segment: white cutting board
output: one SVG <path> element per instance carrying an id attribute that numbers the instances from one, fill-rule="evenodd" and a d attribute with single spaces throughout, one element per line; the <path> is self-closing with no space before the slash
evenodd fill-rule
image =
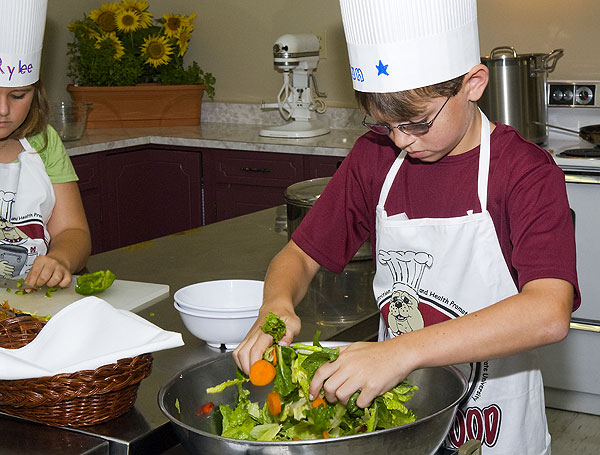
<path id="1" fill-rule="evenodd" d="M 140 310 L 169 296 L 169 285 L 119 280 L 115 280 L 109 289 L 95 295 L 117 308 L 132 311 Z M 39 316 L 48 315 L 52 316 L 68 305 L 86 296 L 75 293 L 76 276 L 69 287 L 52 292 L 52 297 L 45 297 L 46 286 L 35 292 L 22 295 L 16 295 L 13 288 L 10 293 L 0 288 L 0 302 L 8 301 L 9 305 L 14 308 L 22 311 L 34 313 Z"/>

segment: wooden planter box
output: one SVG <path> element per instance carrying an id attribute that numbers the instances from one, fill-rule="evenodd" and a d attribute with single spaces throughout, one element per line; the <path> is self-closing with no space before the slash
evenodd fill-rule
<path id="1" fill-rule="evenodd" d="M 200 124 L 202 98 L 205 85 L 159 85 L 149 84 L 147 85 L 104 87 L 88 87 L 68 85 L 67 90 L 75 102 L 91 103 L 93 107 L 89 111 L 86 126 L 88 128 L 149 127 L 168 126 L 187 126 Z"/>

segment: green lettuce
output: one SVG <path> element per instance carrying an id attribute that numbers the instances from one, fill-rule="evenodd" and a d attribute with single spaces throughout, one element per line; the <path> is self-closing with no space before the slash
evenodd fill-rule
<path id="1" fill-rule="evenodd" d="M 265 323 L 261 326 L 261 330 L 265 333 L 271 335 L 273 338 L 273 343 L 277 344 L 285 334 L 286 330 L 286 326 L 284 321 L 279 318 L 276 314 L 270 312 L 265 319 Z"/>
<path id="2" fill-rule="evenodd" d="M 317 369 L 325 363 L 336 361 L 340 349 L 323 347 L 319 341 L 320 332 L 316 332 L 312 345 L 304 344 L 296 344 L 291 347 L 276 345 L 277 336 L 285 334 L 285 323 L 271 312 L 261 328 L 274 337 L 274 343 L 265 353 L 264 358 L 272 362 L 274 354 L 277 359 L 273 390 L 278 393 L 282 402 L 282 411 L 277 415 L 271 414 L 266 403 L 261 406 L 249 399 L 250 392 L 243 387 L 248 378 L 241 370 L 237 369 L 236 378 L 207 389 L 207 393 L 218 393 L 231 386 L 236 386 L 238 391 L 237 401 L 234 408 L 221 404 L 218 408 L 223 420 L 222 436 L 237 439 L 265 441 L 282 441 L 296 439 L 307 440 L 324 438 L 324 431 L 331 437 L 340 437 L 394 427 L 414 421 L 416 417 L 406 404 L 413 396 L 417 388 L 404 380 L 391 390 L 376 398 L 368 408 L 362 409 L 356 405 L 360 390 L 351 396 L 346 407 L 339 402 L 313 408 L 309 396 L 309 385 Z"/>

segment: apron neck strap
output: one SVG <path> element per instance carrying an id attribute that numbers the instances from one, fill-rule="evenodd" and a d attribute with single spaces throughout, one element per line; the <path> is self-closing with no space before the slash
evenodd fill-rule
<path id="1" fill-rule="evenodd" d="M 478 178 L 478 195 L 480 202 L 482 214 L 487 210 L 487 193 L 490 158 L 490 124 L 485 114 L 479 109 L 481 117 L 481 135 L 479 159 Z"/>
<path id="2" fill-rule="evenodd" d="M 387 199 L 390 189 L 398 171 L 403 162 L 406 153 L 403 149 L 394 161 L 387 174 L 383 184 L 382 189 L 380 193 L 378 204 L 379 209 L 385 212 L 385 203 Z"/>
<path id="3" fill-rule="evenodd" d="M 487 191 L 489 171 L 490 155 L 490 127 L 488 119 L 483 112 L 479 109 L 481 117 L 481 136 L 478 175 L 478 195 L 480 202 L 482 212 L 487 211 Z M 406 151 L 401 151 L 388 172 L 384 181 L 380 194 L 378 204 L 379 209 L 385 211 L 385 205 L 390 189 L 398 171 L 406 155 Z"/>
<path id="4" fill-rule="evenodd" d="M 35 151 L 35 150 L 30 144 L 26 138 L 21 138 L 23 139 L 19 139 L 19 141 L 21 144 L 24 150 L 30 152 Z"/>

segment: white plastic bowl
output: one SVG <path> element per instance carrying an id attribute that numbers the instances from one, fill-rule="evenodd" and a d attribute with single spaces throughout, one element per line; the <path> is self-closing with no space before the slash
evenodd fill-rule
<path id="1" fill-rule="evenodd" d="M 175 292 L 174 297 L 175 302 L 183 309 L 210 312 L 226 313 L 255 310 L 259 309 L 262 303 L 263 291 L 263 282 L 255 280 L 218 280 L 198 283 L 184 287 Z"/>
<path id="2" fill-rule="evenodd" d="M 255 309 L 239 311 L 224 312 L 199 310 L 193 307 L 189 307 L 181 304 L 175 300 L 174 306 L 178 311 L 181 310 L 185 311 L 190 314 L 201 317 L 221 319 L 226 318 L 233 318 L 248 317 L 257 316 L 259 311 L 258 309 Z"/>
<path id="3" fill-rule="evenodd" d="M 195 336 L 200 339 L 205 341 L 210 347 L 220 348 L 222 344 L 228 349 L 234 349 L 244 338 L 256 320 L 258 315 L 258 310 L 250 311 L 223 313 L 213 313 L 209 314 L 197 311 L 193 311 L 183 308 L 175 302 L 174 306 L 179 313 L 182 320 L 186 328 Z"/>

